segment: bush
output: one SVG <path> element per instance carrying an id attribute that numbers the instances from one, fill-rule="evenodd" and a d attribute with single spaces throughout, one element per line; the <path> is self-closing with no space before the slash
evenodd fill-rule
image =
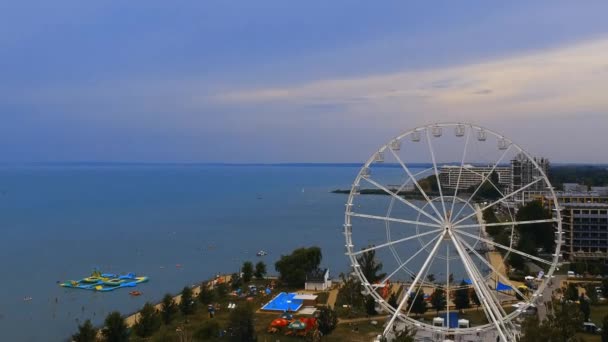
<path id="1" fill-rule="evenodd" d="M 203 283 L 200 288 L 199 299 L 200 302 L 206 305 L 209 304 L 213 302 L 215 298 L 215 292 L 211 289 L 209 287 L 207 283 Z"/>
<path id="2" fill-rule="evenodd" d="M 185 287 L 184 287 L 181 293 L 181 301 L 179 305 L 180 311 L 181 311 L 183 315 L 189 315 L 195 312 L 195 304 L 196 304 L 193 299 L 193 293 L 191 288 L 187 286 Z"/>
<path id="3" fill-rule="evenodd" d="M 232 329 L 233 337 L 232 339 L 236 341 L 255 341 L 256 337 L 254 323 L 254 314 L 252 306 L 242 304 L 238 306 L 231 311 L 229 318 L 229 324 Z"/>
<path id="4" fill-rule="evenodd" d="M 195 340 L 205 341 L 219 336 L 220 324 L 215 320 L 205 320 L 198 330 L 196 330 L 193 336 Z"/>
<path id="5" fill-rule="evenodd" d="M 163 298 L 162 302 L 161 303 L 161 317 L 164 324 L 170 324 L 178 310 L 178 308 L 174 301 L 172 296 L 170 294 L 166 294 Z"/>
<path id="6" fill-rule="evenodd" d="M 86 320 L 82 325 L 79 325 L 78 329 L 78 333 L 72 336 L 72 340 L 75 342 L 95 342 L 96 340 L 97 335 L 97 331 L 93 326 L 90 320 Z"/>
<path id="7" fill-rule="evenodd" d="M 129 340 L 129 331 L 120 313 L 116 311 L 109 313 L 104 322 L 105 327 L 103 328 L 102 333 L 105 338 L 105 342 L 125 342 Z"/>
<path id="8" fill-rule="evenodd" d="M 294 250 L 291 255 L 281 256 L 280 260 L 275 263 L 275 267 L 280 275 L 280 280 L 293 287 L 303 287 L 306 279 L 306 274 L 318 268 L 322 258 L 321 249 L 318 247 L 312 247 L 308 248 L 301 248 Z"/>
<path id="9" fill-rule="evenodd" d="M 335 310 L 330 307 L 322 307 L 319 313 L 319 317 L 317 321 L 318 323 L 318 328 L 320 332 L 324 335 L 328 335 L 334 330 L 337 325 L 338 318 Z"/>
<path id="10" fill-rule="evenodd" d="M 246 283 L 250 282 L 253 276 L 254 271 L 252 262 L 247 261 L 245 262 L 244 262 L 241 270 L 242 272 L 242 277 L 244 282 Z"/>
<path id="11" fill-rule="evenodd" d="M 160 328 L 161 324 L 161 317 L 156 309 L 153 304 L 147 302 L 144 306 L 140 312 L 140 316 L 133 328 L 136 334 L 141 337 L 149 337 Z"/>

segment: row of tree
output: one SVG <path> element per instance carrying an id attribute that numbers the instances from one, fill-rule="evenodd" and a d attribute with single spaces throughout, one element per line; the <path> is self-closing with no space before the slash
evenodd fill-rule
<path id="1" fill-rule="evenodd" d="M 226 299 L 231 287 L 235 288 L 245 280 L 250 281 L 251 277 L 247 275 L 247 261 L 243 266 L 243 280 L 235 273 L 230 284 L 220 283 L 211 288 L 208 283 L 201 284 L 199 296 L 195 298 L 192 288 L 185 286 L 181 292 L 181 299 L 178 304 L 170 294 L 166 294 L 163 298 L 158 309 L 152 304 L 147 302 L 140 311 L 137 321 L 130 330 L 119 312 L 112 312 L 105 319 L 101 334 L 107 342 L 119 342 L 128 341 L 131 333 L 143 338 L 151 336 L 159 330 L 162 324 L 168 325 L 172 323 L 179 314 L 186 317 L 195 313 L 197 306 L 197 300 L 204 305 L 210 304 L 214 301 Z M 245 305 L 231 312 L 230 325 L 233 331 L 233 335 L 248 334 L 253 328 L 253 310 Z M 78 332 L 71 337 L 74 342 L 95 342 L 99 332 L 93 326 L 89 319 L 78 327 Z M 196 334 L 202 336 L 217 336 L 220 329 L 219 324 L 206 322 Z M 263 278 L 266 266 L 263 262 L 259 262 L 253 271 L 253 264 L 251 274 L 259 278 Z"/>

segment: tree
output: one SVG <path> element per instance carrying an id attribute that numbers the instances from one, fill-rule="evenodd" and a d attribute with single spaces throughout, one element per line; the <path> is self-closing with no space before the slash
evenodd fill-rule
<path id="1" fill-rule="evenodd" d="M 408 310 L 418 315 L 423 314 L 427 311 L 427 304 L 424 300 L 424 294 L 421 288 L 417 288 L 419 289 L 410 293 L 407 303 L 408 305 Z"/>
<path id="2" fill-rule="evenodd" d="M 376 309 L 376 302 L 374 298 L 370 295 L 366 297 L 365 302 L 365 309 L 367 314 L 370 315 L 375 315 L 377 314 Z"/>
<path id="3" fill-rule="evenodd" d="M 336 303 L 340 306 L 345 304 L 352 308 L 362 308 L 365 303 L 365 298 L 361 291 L 362 287 L 360 283 L 356 277 L 347 276 L 341 272 L 340 276 L 342 285 L 338 293 Z"/>
<path id="4" fill-rule="evenodd" d="M 318 324 L 318 328 L 320 332 L 324 335 L 328 335 L 334 330 L 337 325 L 338 319 L 336 311 L 332 308 L 328 306 L 329 307 L 322 307 L 320 310 L 318 320 L 317 319 Z"/>
<path id="5" fill-rule="evenodd" d="M 429 274 L 427 277 L 428 282 L 433 283 L 436 279 L 434 274 Z"/>
<path id="6" fill-rule="evenodd" d="M 231 339 L 234 341 L 255 341 L 256 339 L 255 329 L 254 322 L 254 315 L 253 308 L 248 305 L 240 305 L 231 311 L 229 318 L 229 325 L 232 329 L 233 335 Z"/>
<path id="7" fill-rule="evenodd" d="M 447 302 L 444 289 L 438 288 L 434 290 L 434 291 L 431 295 L 430 301 L 432 306 L 437 312 L 439 315 L 439 311 L 446 308 Z"/>
<path id="8" fill-rule="evenodd" d="M 583 316 L 583 318 L 585 322 L 589 321 L 590 311 L 590 307 L 589 303 L 582 294 L 579 298 L 579 308 Z"/>
<path id="9" fill-rule="evenodd" d="M 471 301 L 475 304 L 477 309 L 479 309 L 479 307 L 481 304 L 479 297 L 476 291 L 474 290 L 470 292 L 470 297 Z"/>
<path id="10" fill-rule="evenodd" d="M 78 326 L 78 332 L 71 337 L 74 342 L 95 342 L 97 338 L 97 330 L 93 326 L 90 320 L 88 318 L 83 324 Z"/>
<path id="11" fill-rule="evenodd" d="M 240 288 L 243 284 L 243 279 L 239 274 L 235 273 L 234 272 L 231 276 L 231 280 L 230 281 L 232 290 L 236 290 Z"/>
<path id="12" fill-rule="evenodd" d="M 300 248 L 295 250 L 289 255 L 282 255 L 280 259 L 275 264 L 275 268 L 279 273 L 279 277 L 281 281 L 292 287 L 303 287 L 308 273 L 318 268 L 322 259 L 321 249 L 318 247 L 312 247 L 308 248 Z"/>
<path id="13" fill-rule="evenodd" d="M 576 333 L 580 328 L 583 322 L 581 311 L 576 309 L 576 304 L 572 303 L 554 301 L 552 304 L 553 312 L 548 314 L 546 318 L 540 323 L 536 317 L 528 318 L 522 326 L 522 336 L 519 342 L 535 342 L 539 341 L 550 342 L 569 342 L 580 341 L 574 337 Z"/>
<path id="14" fill-rule="evenodd" d="M 567 300 L 575 301 L 579 299 L 578 289 L 576 285 L 572 283 L 569 283 L 567 288 L 566 291 L 565 296 Z"/>
<path id="15" fill-rule="evenodd" d="M 461 287 L 456 290 L 455 291 L 454 300 L 454 304 L 457 310 L 461 311 L 462 313 L 462 310 L 470 307 L 470 304 L 469 289 L 466 282 L 465 283 L 463 279 L 460 284 Z"/>
<path id="16" fill-rule="evenodd" d="M 215 292 L 211 289 L 209 287 L 207 283 L 202 283 L 200 288 L 200 292 L 198 297 L 200 302 L 203 304 L 207 305 L 213 302 L 215 298 Z"/>
<path id="17" fill-rule="evenodd" d="M 397 297 L 396 293 L 393 292 L 389 297 L 388 301 L 387 301 L 389 305 L 393 307 L 394 308 L 396 308 L 398 305 Z"/>
<path id="18" fill-rule="evenodd" d="M 244 282 L 247 283 L 252 279 L 254 271 L 253 266 L 253 264 L 249 261 L 245 261 L 247 262 L 244 262 L 241 270 L 242 272 L 242 277 Z"/>
<path id="19" fill-rule="evenodd" d="M 608 315 L 607 315 L 603 317 L 602 324 L 601 341 L 604 342 L 608 342 Z"/>
<path id="20" fill-rule="evenodd" d="M 554 249 L 554 228 L 552 222 L 546 222 L 523 225 L 517 225 L 516 228 L 520 236 L 518 246 L 518 250 L 536 255 L 536 247 L 541 247 L 546 251 L 550 251 Z M 540 201 L 536 200 L 528 203 L 519 209 L 516 215 L 516 221 L 526 221 L 551 219 L 552 215 L 550 211 L 546 209 Z M 523 248 L 519 246 L 523 242 L 528 244 L 522 247 L 531 246 L 528 248 Z"/>
<path id="21" fill-rule="evenodd" d="M 602 289 L 602 293 L 604 296 L 608 295 L 608 278 L 603 278 L 602 281 L 602 286 L 601 284 Z"/>
<path id="22" fill-rule="evenodd" d="M 175 302 L 170 294 L 166 294 L 163 298 L 161 304 L 161 317 L 164 324 L 170 324 L 178 310 L 178 308 Z"/>
<path id="23" fill-rule="evenodd" d="M 483 183 L 478 186 L 472 186 L 472 191 L 469 192 L 474 192 L 477 187 L 479 187 L 476 195 L 482 198 L 489 199 L 491 200 L 501 198 L 500 193 L 496 188 L 500 189 L 499 178 L 497 171 L 493 171 L 490 175 L 490 177 L 485 178 Z"/>
<path id="24" fill-rule="evenodd" d="M 257 264 L 256 262 L 254 276 L 258 279 L 263 279 L 267 272 L 266 269 L 266 265 L 264 262 L 260 261 Z"/>
<path id="25" fill-rule="evenodd" d="M 219 283 L 221 284 L 217 284 L 214 289 L 215 295 L 217 299 L 223 299 L 227 296 L 229 289 L 228 290 L 228 285 L 225 283 Z"/>
<path id="26" fill-rule="evenodd" d="M 125 342 L 129 340 L 129 331 L 120 313 L 116 311 L 112 312 L 105 318 L 104 327 L 102 331 L 102 335 L 104 336 L 106 342 Z"/>
<path id="27" fill-rule="evenodd" d="M 140 316 L 134 326 L 134 330 L 137 335 L 141 337 L 149 337 L 160 328 L 161 324 L 161 317 L 156 309 L 152 303 L 146 302 L 141 311 L 140 312 Z"/>
<path id="28" fill-rule="evenodd" d="M 585 288 L 586 295 L 588 298 L 591 304 L 597 304 L 598 300 L 598 296 L 594 284 L 588 284 Z"/>
<path id="29" fill-rule="evenodd" d="M 207 320 L 202 323 L 199 329 L 194 332 L 193 337 L 197 340 L 204 341 L 219 337 L 220 325 L 217 320 Z"/>
<path id="30" fill-rule="evenodd" d="M 185 315 L 189 315 L 193 313 L 194 313 L 195 307 L 195 303 L 193 299 L 193 293 L 191 288 L 187 286 L 185 287 L 184 287 L 181 293 L 181 300 L 179 304 L 179 308 L 182 314 Z"/>
<path id="31" fill-rule="evenodd" d="M 396 331 L 394 328 L 395 337 L 392 342 L 413 342 L 415 341 L 416 331 L 415 329 L 411 329 L 407 324 L 404 324 L 402 330 Z M 395 325 L 392 327 L 395 328 Z"/>
<path id="32" fill-rule="evenodd" d="M 393 324 L 393 328 L 394 338 L 390 340 L 393 342 L 414 342 L 415 340 L 416 333 L 416 329 L 412 329 L 407 325 L 403 325 L 403 329 L 397 331 L 397 326 Z M 380 342 L 387 342 L 389 341 L 384 335 L 381 339 L 380 337 Z"/>
<path id="33" fill-rule="evenodd" d="M 357 257 L 357 261 L 360 266 L 361 271 L 369 283 L 373 284 L 379 281 L 387 275 L 384 273 L 379 273 L 382 269 L 383 265 L 375 257 L 375 250 L 371 249 L 363 253 Z M 367 247 L 372 247 L 371 245 Z"/>

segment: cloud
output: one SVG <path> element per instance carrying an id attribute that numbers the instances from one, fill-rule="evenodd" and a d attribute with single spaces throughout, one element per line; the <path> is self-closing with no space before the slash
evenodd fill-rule
<path id="1" fill-rule="evenodd" d="M 563 47 L 483 62 L 432 69 L 405 71 L 343 79 L 331 79 L 279 87 L 247 89 L 213 95 L 212 100 L 224 104 L 253 104 L 258 103 L 307 107 L 318 106 L 340 105 L 348 110 L 356 112 L 379 108 L 381 112 L 393 112 L 401 110 L 434 113 L 450 111 L 474 116 L 501 115 L 525 116 L 534 115 L 539 117 L 558 114 L 604 111 L 608 110 L 608 97 L 604 94 L 608 80 L 608 39 L 603 38 Z"/>

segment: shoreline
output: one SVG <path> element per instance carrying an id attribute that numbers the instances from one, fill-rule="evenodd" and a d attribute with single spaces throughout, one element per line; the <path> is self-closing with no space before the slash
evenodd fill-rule
<path id="1" fill-rule="evenodd" d="M 193 297 L 197 297 L 200 293 L 201 287 L 203 282 L 210 284 L 215 285 L 218 279 L 223 279 L 222 283 L 228 283 L 231 279 L 231 274 L 224 274 L 215 277 L 211 280 L 203 281 L 198 285 L 190 285 L 193 293 Z M 127 315 L 124 319 L 125 323 L 127 327 L 132 328 L 137 322 L 140 316 L 141 307 L 135 312 Z M 173 296 L 172 298 L 176 305 L 179 305 L 181 302 L 181 293 Z M 160 312 L 162 305 L 162 300 L 154 304 L 154 308 Z"/>

